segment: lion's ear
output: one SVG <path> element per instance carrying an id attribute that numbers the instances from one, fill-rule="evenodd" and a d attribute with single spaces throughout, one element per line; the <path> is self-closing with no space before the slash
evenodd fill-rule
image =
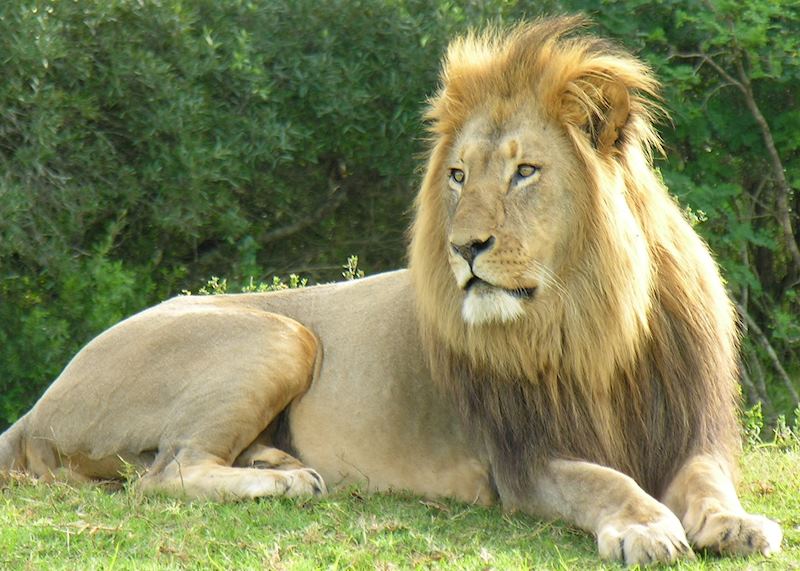
<path id="1" fill-rule="evenodd" d="M 601 154 L 607 154 L 613 151 L 624 136 L 624 130 L 629 119 L 631 107 L 629 91 L 622 81 L 612 78 L 595 76 L 587 78 L 581 78 L 571 82 L 564 89 L 561 102 L 561 117 L 564 122 L 572 125 L 585 133 L 594 148 Z"/>

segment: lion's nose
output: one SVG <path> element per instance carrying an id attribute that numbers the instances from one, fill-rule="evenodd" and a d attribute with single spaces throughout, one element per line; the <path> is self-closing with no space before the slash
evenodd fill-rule
<path id="1" fill-rule="evenodd" d="M 458 244 L 451 242 L 451 246 L 454 252 L 461 256 L 471 267 L 475 259 L 479 254 L 489 250 L 493 247 L 495 240 L 495 236 L 490 236 L 485 240 L 472 240 L 464 244 Z"/>

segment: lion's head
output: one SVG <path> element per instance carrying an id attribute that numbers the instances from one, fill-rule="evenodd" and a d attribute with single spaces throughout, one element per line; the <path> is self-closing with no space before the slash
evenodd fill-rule
<path id="1" fill-rule="evenodd" d="M 624 419 L 610 399 L 642 399 L 627 412 L 635 416 L 647 397 L 661 398 L 686 367 L 716 365 L 720 373 L 707 381 L 724 385 L 720 398 L 728 400 L 735 362 L 734 328 L 729 302 L 707 248 L 694 233 L 652 169 L 652 151 L 661 147 L 652 125 L 658 111 L 656 82 L 645 64 L 609 43 L 578 32 L 584 25 L 582 18 L 564 17 L 519 26 L 509 31 L 471 35 L 451 43 L 443 66 L 441 87 L 427 111 L 433 142 L 411 232 L 410 261 L 423 339 L 436 377 L 457 392 L 463 408 L 479 411 L 487 430 L 524 440 L 529 432 L 544 446 L 561 446 L 565 453 L 584 453 L 583 447 L 596 447 L 587 455 L 632 473 L 639 470 L 617 435 Z M 665 414 L 696 415 L 682 393 L 678 402 L 665 402 Z M 537 443 L 499 442 L 511 457 Z M 667 384 L 632 388 L 642 373 Z M 571 422 L 575 440 L 560 433 Z M 698 349 L 686 350 L 678 345 L 688 343 Z"/>
<path id="2" fill-rule="evenodd" d="M 608 372 L 629 357 L 630 346 L 645 327 L 650 295 L 649 260 L 641 229 L 626 199 L 626 175 L 633 171 L 640 184 L 655 184 L 646 155 L 657 141 L 651 126 L 652 105 L 648 101 L 657 84 L 640 62 L 593 38 L 567 36 L 583 22 L 577 18 L 562 18 L 519 27 L 506 34 L 494 32 L 458 40 L 449 47 L 442 75 L 443 84 L 428 113 L 435 142 L 418 202 L 410 258 L 420 290 L 423 318 L 456 348 L 476 342 L 469 352 L 492 360 L 505 351 L 528 355 L 531 349 L 515 347 L 508 337 L 530 339 L 556 321 L 581 320 L 579 345 L 589 348 L 591 363 L 574 363 L 598 371 L 597 352 L 589 345 L 601 343 L 609 357 Z M 558 340 L 542 338 L 535 346 L 543 350 Z M 497 346 L 487 347 L 487 338 L 497 339 Z M 596 323 L 584 323 L 589 314 Z"/>

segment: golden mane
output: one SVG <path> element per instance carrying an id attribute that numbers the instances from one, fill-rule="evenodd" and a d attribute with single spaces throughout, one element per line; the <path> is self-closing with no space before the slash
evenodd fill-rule
<path id="1" fill-rule="evenodd" d="M 466 37 L 450 45 L 441 75 L 442 84 L 427 113 L 433 142 L 411 232 L 410 266 L 416 290 L 419 325 L 434 377 L 454 396 L 469 424 L 486 437 L 500 470 L 497 485 L 521 491 L 543 458 L 557 456 L 581 458 L 623 470 L 652 492 L 659 492 L 686 451 L 709 448 L 732 451 L 736 443 L 736 422 L 732 415 L 711 418 L 709 411 L 732 411 L 736 392 L 736 330 L 732 310 L 709 253 L 653 171 L 652 150 L 661 148 L 652 120 L 659 113 L 657 83 L 645 65 L 611 44 L 579 32 L 586 24 L 582 18 L 564 17 Z M 544 116 L 560 125 L 578 157 L 582 172 L 570 173 L 583 189 L 574 218 L 576 237 L 568 268 L 556 277 L 561 294 L 549 304 L 532 303 L 526 317 L 512 322 L 468 326 L 461 317 L 461 295 L 448 264 L 447 156 L 456 138 L 474 113 L 489 114 L 499 126 L 514 115 L 521 103 L 535 101 Z"/>

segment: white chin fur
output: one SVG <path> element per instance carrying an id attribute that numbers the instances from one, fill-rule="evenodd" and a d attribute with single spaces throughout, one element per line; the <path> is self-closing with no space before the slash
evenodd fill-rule
<path id="1" fill-rule="evenodd" d="M 462 306 L 462 316 L 465 322 L 471 325 L 477 325 L 493 322 L 510 322 L 522 316 L 523 310 L 521 301 L 505 291 L 494 289 L 488 291 L 484 290 L 477 293 L 474 289 L 468 292 Z"/>

